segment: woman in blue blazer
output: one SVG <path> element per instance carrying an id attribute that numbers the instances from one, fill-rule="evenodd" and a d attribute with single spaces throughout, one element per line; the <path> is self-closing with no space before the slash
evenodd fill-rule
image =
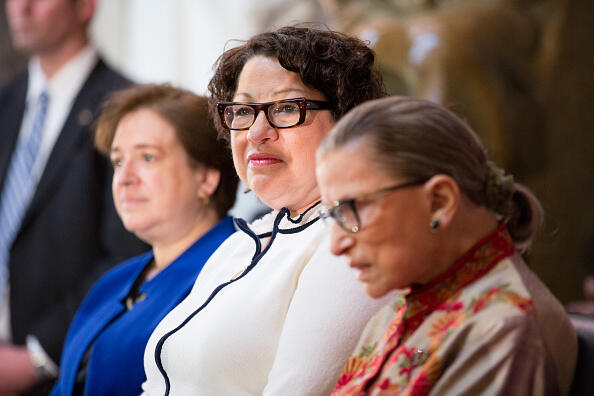
<path id="1" fill-rule="evenodd" d="M 140 85 L 116 93 L 109 99 L 98 121 L 94 145 L 110 158 L 114 168 L 112 188 L 115 205 L 125 227 L 152 246 L 152 250 L 122 263 L 103 276 L 93 287 L 79 309 L 70 327 L 62 353 L 59 378 L 51 395 L 138 395 L 144 380 L 143 357 L 146 342 L 159 321 L 188 294 L 205 261 L 234 230 L 233 220 L 225 215 L 234 202 L 237 180 L 230 156 L 224 143 L 217 141 L 215 130 L 207 115 L 208 107 L 207 99 L 167 85 Z"/>

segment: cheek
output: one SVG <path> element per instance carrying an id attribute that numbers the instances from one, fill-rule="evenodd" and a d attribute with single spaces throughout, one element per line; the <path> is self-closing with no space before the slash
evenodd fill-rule
<path id="1" fill-rule="evenodd" d="M 126 212 L 123 205 L 123 202 L 120 200 L 122 188 L 118 181 L 114 173 L 112 184 L 112 197 L 114 204 L 115 209 L 117 213 L 121 220 L 125 222 L 125 218 Z"/>
<path id="2" fill-rule="evenodd" d="M 398 259 L 398 241 L 395 235 L 391 235 L 385 232 L 386 228 L 382 228 L 383 232 L 377 232 L 374 238 L 370 238 L 366 244 L 370 253 L 374 256 L 374 260 L 380 268 L 390 270 L 397 265 Z"/>
<path id="3" fill-rule="evenodd" d="M 12 27 L 12 20 L 16 19 L 17 13 L 17 6 L 16 1 L 6 1 L 5 6 L 5 10 L 6 14 L 8 17 L 8 22 Z"/>
<path id="4" fill-rule="evenodd" d="M 245 139 L 238 137 L 235 138 L 231 137 L 231 143 L 232 157 L 235 169 L 241 179 L 241 180 L 245 182 L 246 167 L 245 156 L 245 151 L 246 143 Z"/>
<path id="5" fill-rule="evenodd" d="M 426 265 L 430 262 L 430 257 L 426 257 L 427 244 L 423 241 L 426 239 L 419 235 L 419 231 L 417 226 L 413 224 L 400 228 L 391 230 L 391 235 L 389 240 L 385 241 L 383 248 L 379 249 L 380 255 L 378 259 L 383 263 L 382 268 L 383 272 L 386 277 L 386 282 L 393 288 L 398 288 L 407 287 L 411 284 L 419 281 L 419 274 L 422 274 Z"/>
<path id="6" fill-rule="evenodd" d="M 406 272 L 408 266 L 412 265 L 411 259 L 412 259 L 407 247 L 404 247 L 396 241 L 392 241 L 391 244 L 384 245 L 384 249 L 381 250 L 379 254 L 380 255 L 379 260 L 382 264 L 381 266 L 383 270 L 390 278 L 394 276 L 399 276 Z"/>
<path id="7" fill-rule="evenodd" d="M 287 141 L 284 146 L 285 156 L 290 158 L 290 160 L 297 175 L 306 175 L 315 177 L 315 171 L 316 159 L 315 157 L 316 151 L 322 139 L 321 135 L 313 135 L 308 136 L 296 136 L 292 137 L 291 141 Z"/>
<path id="8" fill-rule="evenodd" d="M 285 152 L 290 153 L 294 159 L 298 158 L 301 164 L 311 165 L 312 168 L 315 167 L 315 154 L 321 142 L 333 127 L 334 123 L 329 112 L 312 112 L 315 116 L 309 125 L 305 126 L 297 132 L 291 135 L 287 134 L 287 140 L 284 145 L 285 147 Z"/>
<path id="9" fill-rule="evenodd" d="M 150 187 L 154 194 L 152 195 L 163 195 L 162 204 L 173 208 L 195 203 L 199 202 L 198 195 L 198 191 L 202 183 L 202 171 L 195 170 L 188 166 L 186 161 L 184 160 L 170 166 L 152 175 L 150 182 Z"/>
<path id="10" fill-rule="evenodd" d="M 120 189 L 119 185 L 120 185 L 119 181 L 119 177 L 118 173 L 114 171 L 112 179 L 112 196 L 117 205 L 117 197 L 119 194 L 119 189 Z"/>
<path id="11" fill-rule="evenodd" d="M 383 268 L 390 271 L 401 267 L 414 248 L 411 244 L 415 237 L 411 235 L 411 220 L 407 210 L 401 211 L 387 205 L 369 208 L 369 211 L 361 211 L 361 217 L 373 218 L 377 219 L 366 232 L 362 233 L 361 242 L 365 245 L 368 252 L 373 258 L 376 263 Z"/>

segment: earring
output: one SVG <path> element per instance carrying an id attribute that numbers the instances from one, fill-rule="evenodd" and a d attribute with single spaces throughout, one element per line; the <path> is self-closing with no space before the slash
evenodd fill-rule
<path id="1" fill-rule="evenodd" d="M 432 219 L 430 223 L 430 228 L 433 232 L 434 231 L 438 228 L 440 224 L 438 219 Z"/>

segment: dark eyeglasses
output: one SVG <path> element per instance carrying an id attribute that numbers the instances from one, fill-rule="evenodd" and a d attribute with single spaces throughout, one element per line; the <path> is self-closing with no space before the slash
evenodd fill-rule
<path id="1" fill-rule="evenodd" d="M 221 102 L 217 103 L 217 108 L 221 121 L 223 127 L 230 130 L 247 130 L 253 125 L 260 111 L 264 111 L 267 119 L 271 126 L 275 128 L 289 128 L 300 125 L 305 121 L 306 113 L 309 110 L 330 110 L 334 108 L 331 103 L 327 101 L 321 101 L 302 98 L 293 98 L 264 103 L 228 102 Z"/>
<path id="2" fill-rule="evenodd" d="M 334 219 L 343 230 L 349 233 L 355 233 L 359 231 L 361 227 L 360 218 L 355 204 L 360 201 L 369 201 L 374 200 L 386 193 L 410 187 L 422 185 L 426 181 L 412 181 L 383 188 L 374 192 L 362 195 L 355 198 L 342 200 L 333 202 L 331 206 L 323 206 L 318 212 L 320 217 L 326 224 L 330 218 Z"/>

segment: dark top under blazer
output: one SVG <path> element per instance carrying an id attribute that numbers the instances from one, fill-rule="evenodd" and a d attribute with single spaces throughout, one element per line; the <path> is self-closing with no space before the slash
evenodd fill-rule
<path id="1" fill-rule="evenodd" d="M 235 231 L 232 218 L 227 216 L 155 277 L 141 285 L 140 293 L 147 295 L 145 299 L 136 303 L 128 312 L 123 302 L 128 295 L 135 281 L 149 262 L 153 259 L 152 251 L 134 258 L 116 267 L 103 276 L 92 289 L 77 313 L 68 333 L 62 356 L 60 377 L 52 392 L 52 396 L 71 395 L 80 363 L 88 348 L 92 345 L 85 386 L 85 395 L 137 395 L 142 392 L 141 385 L 146 378 L 144 373 L 143 358 L 146 344 L 154 329 L 165 315 L 187 296 L 204 264 L 221 243 Z"/>
<path id="2" fill-rule="evenodd" d="M 58 363 L 65 335 L 74 313 L 92 284 L 108 269 L 119 262 L 147 250 L 148 246 L 125 230 L 115 210 L 111 194 L 112 171 L 108 161 L 93 148 L 91 125 L 100 110 L 100 104 L 109 92 L 129 86 L 130 82 L 110 69 L 100 59 L 78 94 L 48 160 L 31 203 L 24 217 L 21 227 L 11 248 L 9 267 L 11 325 L 14 344 L 24 344 L 27 333 L 36 336 L 48 354 Z M 0 89 L 0 188 L 4 183 L 11 156 L 16 144 L 24 111 L 28 80 L 28 74 L 24 73 Z"/>

